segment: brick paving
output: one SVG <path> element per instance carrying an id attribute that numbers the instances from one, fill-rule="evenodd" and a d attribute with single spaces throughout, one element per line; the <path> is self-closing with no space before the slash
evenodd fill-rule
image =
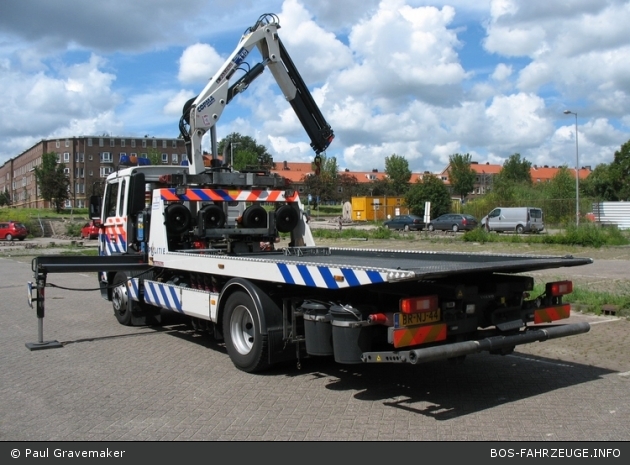
<path id="1" fill-rule="evenodd" d="M 574 314 L 573 319 L 589 319 L 595 323 L 588 334 L 522 346 L 511 356 L 474 355 L 460 365 L 438 362 L 417 366 L 395 365 L 340 365 L 328 358 L 305 359 L 300 370 L 292 363 L 255 376 L 235 370 L 222 346 L 207 337 L 198 335 L 173 317 L 161 328 L 127 328 L 116 323 L 110 304 L 102 299 L 98 291 L 77 292 L 48 288 L 43 340 L 58 340 L 64 348 L 29 352 L 24 343 L 37 342 L 36 312 L 26 306 L 26 281 L 33 279 L 29 260 L 5 256 L 0 257 L 0 441 L 8 441 L 350 441 L 420 440 L 425 441 L 627 441 L 630 436 L 630 358 L 607 355 L 613 352 L 630 354 L 630 321 Z M 96 287 L 95 275 L 51 274 L 47 281 L 61 286 L 91 289 Z"/>

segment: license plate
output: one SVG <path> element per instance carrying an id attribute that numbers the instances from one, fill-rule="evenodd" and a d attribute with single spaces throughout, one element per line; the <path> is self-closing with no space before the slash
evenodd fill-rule
<path id="1" fill-rule="evenodd" d="M 398 328 L 414 326 L 432 323 L 439 322 L 441 317 L 439 309 L 427 312 L 407 314 L 405 313 L 394 313 L 394 327 Z"/>

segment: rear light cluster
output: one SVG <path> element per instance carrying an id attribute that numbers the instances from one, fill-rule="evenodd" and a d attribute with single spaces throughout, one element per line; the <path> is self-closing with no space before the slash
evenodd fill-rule
<path id="1" fill-rule="evenodd" d="M 548 323 L 562 319 L 569 318 L 571 310 L 571 304 L 563 304 L 561 296 L 569 294 L 573 291 L 573 285 L 572 281 L 559 281 L 547 283 L 545 287 L 546 290 L 544 299 L 537 298 L 538 306 L 529 317 L 532 318 L 535 324 Z"/>
<path id="2" fill-rule="evenodd" d="M 429 296 L 417 297 L 412 298 L 400 299 L 400 311 L 407 314 L 424 312 L 433 311 L 438 308 L 438 299 L 437 295 L 433 295 Z"/>
<path id="3" fill-rule="evenodd" d="M 549 296 L 556 297 L 572 293 L 573 291 L 573 283 L 570 281 L 561 281 L 557 282 L 546 283 L 546 294 Z"/>
<path id="4" fill-rule="evenodd" d="M 431 296 L 426 296 L 400 299 L 399 304 L 399 312 L 403 314 L 415 314 L 429 312 L 433 312 L 439 309 L 437 295 L 429 295 Z M 388 326 L 393 326 L 393 313 L 375 313 L 368 316 L 368 321 L 373 324 L 380 324 Z"/>

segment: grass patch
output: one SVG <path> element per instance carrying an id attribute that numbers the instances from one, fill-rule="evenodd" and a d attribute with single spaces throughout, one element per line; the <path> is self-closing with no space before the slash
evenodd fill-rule
<path id="1" fill-rule="evenodd" d="M 376 230 L 363 230 L 352 228 L 343 228 L 342 230 L 334 229 L 315 229 L 311 231 L 315 239 L 350 239 L 357 238 L 368 239 L 372 238 L 387 239 L 391 237 L 386 235 L 386 228 L 380 228 Z"/>
<path id="2" fill-rule="evenodd" d="M 98 249 L 88 249 L 80 247 L 75 247 L 69 246 L 71 247 L 66 247 L 59 253 L 62 255 L 67 255 L 78 256 L 76 255 L 85 256 L 98 256 L 99 254 Z"/>
<path id="3" fill-rule="evenodd" d="M 81 235 L 81 231 L 83 224 L 75 223 L 70 223 L 66 225 L 66 234 L 71 237 L 80 237 Z"/>
<path id="4" fill-rule="evenodd" d="M 627 233 L 620 230 L 616 227 L 603 227 L 592 224 L 586 224 L 578 226 L 567 226 L 565 230 L 556 234 L 539 234 L 519 235 L 510 233 L 506 234 L 500 233 L 490 233 L 481 228 L 466 232 L 463 236 L 462 240 L 466 242 L 493 243 L 501 242 L 519 244 L 527 244 L 566 245 L 599 248 L 606 246 L 618 246 L 630 244 L 630 238 Z"/>

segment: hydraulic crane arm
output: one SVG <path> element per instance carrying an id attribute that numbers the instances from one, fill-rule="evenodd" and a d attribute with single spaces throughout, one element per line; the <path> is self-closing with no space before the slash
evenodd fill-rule
<path id="1" fill-rule="evenodd" d="M 334 138 L 333 130 L 327 123 L 278 36 L 277 31 L 280 27 L 276 16 L 268 14 L 260 17 L 254 26 L 248 29 L 241 39 L 236 48 L 198 96 L 185 105 L 180 128 L 183 136 L 189 144 L 190 174 L 199 174 L 205 170 L 202 156 L 201 141 L 204 134 L 215 126 L 225 107 L 235 95 L 245 90 L 251 82 L 263 72 L 265 67 L 269 68 L 285 97 L 291 105 L 311 140 L 311 146 L 317 155 L 325 151 Z M 230 80 L 242 65 L 246 65 L 245 60 L 254 47 L 258 48 L 263 60 L 248 70 L 243 76 L 230 86 Z"/>

